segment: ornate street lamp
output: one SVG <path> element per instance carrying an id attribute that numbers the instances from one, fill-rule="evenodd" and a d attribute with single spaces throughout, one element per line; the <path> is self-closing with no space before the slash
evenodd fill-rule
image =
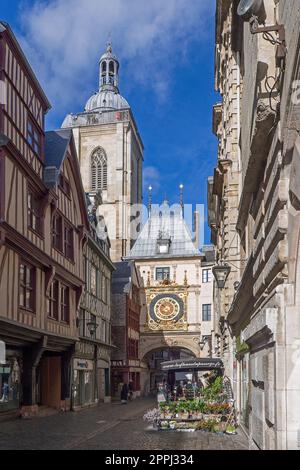
<path id="1" fill-rule="evenodd" d="M 227 264 L 222 262 L 220 264 L 213 267 L 212 270 L 214 276 L 217 283 L 218 288 L 220 289 L 224 289 L 226 282 L 231 271 L 231 267 Z"/>

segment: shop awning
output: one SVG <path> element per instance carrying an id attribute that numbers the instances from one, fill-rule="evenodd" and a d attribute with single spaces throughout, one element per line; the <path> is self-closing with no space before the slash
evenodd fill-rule
<path id="1" fill-rule="evenodd" d="M 205 358 L 201 359 L 179 360 L 165 362 L 161 363 L 161 369 L 164 371 L 189 371 L 193 370 L 208 371 L 219 369 L 219 370 L 225 368 L 221 359 L 215 358 Z"/>

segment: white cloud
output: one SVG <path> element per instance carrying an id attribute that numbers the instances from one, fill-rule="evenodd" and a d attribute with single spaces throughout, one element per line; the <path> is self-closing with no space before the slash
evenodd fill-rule
<path id="1" fill-rule="evenodd" d="M 161 176 L 160 172 L 156 168 L 152 166 L 148 166 L 143 169 L 143 179 L 144 187 L 147 188 L 152 185 L 154 191 L 156 192 L 160 189 L 161 183 Z"/>
<path id="2" fill-rule="evenodd" d="M 214 4 L 211 0 L 99 0 L 36 0 L 27 4 L 22 20 L 23 44 L 31 62 L 35 69 L 53 104 L 58 111 L 75 112 L 74 103 L 84 103 L 97 87 L 96 65 L 110 34 L 116 51 L 122 63 L 123 71 L 122 77 L 127 76 L 126 89 L 138 85 L 153 90 L 160 99 L 167 93 L 171 72 L 181 60 L 185 60 L 190 42 L 199 41 L 199 54 L 204 31 L 209 20 L 208 14 L 213 12 Z"/>

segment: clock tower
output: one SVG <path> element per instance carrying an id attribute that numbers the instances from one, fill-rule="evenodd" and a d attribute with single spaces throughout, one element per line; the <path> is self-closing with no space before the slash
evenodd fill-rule
<path id="1" fill-rule="evenodd" d="M 108 44 L 106 51 L 101 57 L 99 63 L 99 89 L 88 100 L 83 112 L 67 115 L 62 125 L 63 128 L 71 128 L 74 135 L 84 188 L 90 197 L 102 201 L 98 208 L 97 215 L 105 220 L 111 244 L 111 257 L 113 261 L 119 261 L 128 254 L 139 230 L 139 225 L 132 226 L 131 221 L 138 219 L 139 207 L 142 201 L 143 144 L 130 106 L 126 100 L 119 92 L 119 74 L 120 64 L 112 49 L 112 45 Z"/>
<path id="2" fill-rule="evenodd" d="M 134 261 L 139 277 L 141 307 L 140 326 L 140 357 L 142 369 L 141 378 L 142 393 L 146 394 L 156 389 L 154 384 L 163 381 L 164 377 L 159 365 L 162 360 L 208 357 L 212 356 L 212 348 L 214 324 L 213 303 L 213 287 L 212 268 L 214 264 L 214 251 L 212 247 L 207 247 L 200 252 L 196 241 L 192 237 L 184 219 L 181 205 L 170 207 L 166 200 L 161 206 L 150 208 L 149 217 L 129 255 L 128 260 Z"/>

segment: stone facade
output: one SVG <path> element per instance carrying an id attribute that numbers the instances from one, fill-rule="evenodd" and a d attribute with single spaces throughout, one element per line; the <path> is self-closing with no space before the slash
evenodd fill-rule
<path id="1" fill-rule="evenodd" d="M 233 19 L 233 10 L 229 6 L 229 2 L 218 2 L 217 17 L 215 79 L 215 89 L 222 95 L 222 102 L 215 105 L 213 109 L 213 131 L 218 140 L 218 162 L 214 172 L 214 177 L 208 179 L 208 219 L 211 230 L 211 241 L 216 247 L 218 260 L 223 261 L 230 264 L 231 270 L 225 289 L 217 291 L 214 299 L 217 315 L 215 329 L 216 356 L 223 358 L 226 374 L 232 377 L 233 353 L 233 344 L 225 321 L 234 295 L 234 284 L 239 278 L 239 271 L 241 266 L 239 248 L 240 244 L 236 229 L 241 173 L 241 154 L 239 146 L 241 90 L 240 69 L 240 53 L 237 46 L 237 38 L 229 33 Z"/>
<path id="2" fill-rule="evenodd" d="M 248 432 L 252 443 L 262 449 L 299 449 L 300 416 L 299 407 L 300 375 L 299 347 L 300 343 L 299 296 L 299 272 L 300 198 L 299 146 L 300 140 L 299 99 L 299 56 L 300 7 L 298 1 L 265 0 L 258 19 L 268 25 L 284 25 L 288 52 L 285 59 L 276 60 L 276 46 L 262 33 L 252 34 L 249 22 L 243 22 L 236 14 L 237 2 L 219 0 L 217 4 L 217 28 L 229 37 L 236 37 L 237 61 L 241 56 L 240 69 L 241 92 L 239 145 L 241 154 L 241 170 L 239 204 L 236 213 L 236 225 L 239 241 L 239 258 L 245 261 L 240 264 L 238 286 L 227 315 L 235 349 L 233 359 L 233 378 L 239 383 L 237 399 L 240 413 L 240 420 Z M 225 43 L 224 61 L 226 65 L 230 56 L 230 40 Z M 226 132 L 226 118 L 221 125 Z M 218 72 L 224 80 L 224 69 Z M 272 32 L 273 36 L 278 38 L 277 32 Z"/>
<path id="3" fill-rule="evenodd" d="M 159 363 L 163 360 L 189 356 L 194 357 L 212 357 L 214 352 L 213 341 L 214 320 L 213 295 L 214 284 L 211 270 L 214 263 L 214 250 L 209 247 L 201 253 L 192 239 L 184 220 L 181 207 L 170 206 L 166 200 L 160 207 L 149 209 L 149 218 L 129 255 L 129 259 L 134 261 L 138 275 L 141 307 L 140 322 L 140 349 L 139 354 L 141 362 L 141 390 L 144 395 L 155 390 L 155 384 L 161 380 L 162 374 Z"/>
<path id="4" fill-rule="evenodd" d="M 98 212 L 105 219 L 111 244 L 111 260 L 121 262 L 121 258 L 127 255 L 140 229 L 140 222 L 139 218 L 140 210 L 139 206 L 142 202 L 142 185 L 143 145 L 132 112 L 127 102 L 119 95 L 117 86 L 101 85 L 98 93 L 93 96 L 88 102 L 84 112 L 66 117 L 62 126 L 64 128 L 72 128 L 76 145 L 84 188 L 92 197 L 95 192 L 95 186 L 93 182 L 92 159 L 94 152 L 100 149 L 104 154 L 107 165 L 106 169 L 107 177 L 103 175 L 105 182 L 98 180 L 96 190 L 102 192 L 102 202 Z M 117 60 L 113 54 L 111 60 L 118 64 Z M 100 74 L 103 60 L 100 59 Z M 116 68 L 118 74 L 119 64 Z M 107 86 L 113 90 L 107 90 Z"/>

